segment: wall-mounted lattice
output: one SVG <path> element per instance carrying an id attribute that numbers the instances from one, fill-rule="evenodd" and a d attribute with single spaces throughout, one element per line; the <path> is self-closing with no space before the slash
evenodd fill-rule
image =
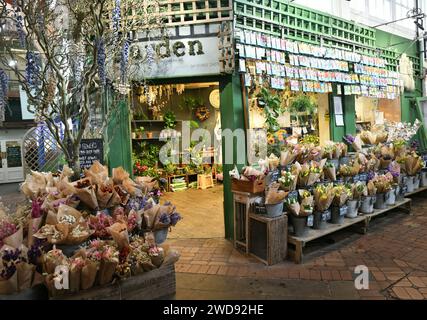
<path id="1" fill-rule="evenodd" d="M 350 50 L 365 55 L 374 56 L 378 56 L 378 50 L 376 47 L 376 30 L 362 25 L 297 5 L 290 3 L 286 0 L 235 0 L 234 5 L 235 25 L 237 28 L 255 31 L 292 40 L 330 47 Z M 384 49 L 379 56 L 387 60 L 387 69 L 393 71 L 397 71 L 398 59 L 398 53 Z M 420 62 L 418 57 L 410 57 L 414 64 L 415 73 L 419 73 L 420 69 Z"/>
<path id="2" fill-rule="evenodd" d="M 25 174 L 31 173 L 29 170 L 43 172 L 54 172 L 58 171 L 60 162 L 63 157 L 63 153 L 59 147 L 53 136 L 45 125 L 40 124 L 36 127 L 32 128 L 24 135 L 22 148 L 24 157 L 24 170 Z"/>
<path id="3" fill-rule="evenodd" d="M 151 12 L 157 12 L 164 20 L 164 22 L 167 27 L 211 23 L 218 23 L 224 21 L 229 21 L 233 19 L 232 10 L 233 9 L 232 0 L 160 0 L 154 1 L 144 0 L 152 6 Z M 122 13 L 127 12 L 126 18 L 128 21 L 141 20 L 145 19 L 149 15 L 140 13 L 134 8 L 130 7 L 128 8 L 122 8 Z M 114 1 L 112 1 L 108 8 L 109 16 L 111 16 L 112 9 L 114 5 Z M 145 26 L 150 25 L 145 22 Z M 156 16 L 151 13 L 152 17 Z"/>

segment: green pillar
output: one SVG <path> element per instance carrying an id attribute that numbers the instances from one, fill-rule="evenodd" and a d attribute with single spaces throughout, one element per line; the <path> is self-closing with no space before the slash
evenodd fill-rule
<path id="1" fill-rule="evenodd" d="M 347 134 L 356 135 L 356 113 L 355 109 L 356 99 L 354 95 L 347 95 L 349 96 L 342 95 L 338 95 L 335 86 L 333 94 L 330 94 L 329 102 L 330 120 L 331 140 L 337 142 L 341 142 L 343 137 Z M 334 111 L 334 98 L 338 98 L 341 99 L 344 121 L 344 126 L 336 126 L 336 115 Z"/>
<path id="2" fill-rule="evenodd" d="M 110 170 L 117 167 L 122 167 L 132 175 L 131 141 L 129 109 L 127 103 L 124 99 L 118 102 L 117 110 L 111 114 L 109 121 L 106 138 L 106 144 L 108 144 L 107 154 L 108 164 Z"/>
<path id="3" fill-rule="evenodd" d="M 242 90 L 239 75 L 228 75 L 221 78 L 220 83 L 221 122 L 223 130 L 229 129 L 233 131 L 236 129 L 244 129 L 244 108 L 242 100 Z M 233 160 L 234 164 L 225 164 L 225 158 L 226 152 L 232 150 L 226 150 L 225 145 L 225 141 L 224 138 L 222 142 L 223 154 L 224 188 L 224 211 L 225 235 L 227 239 L 233 239 L 234 235 L 234 221 L 233 198 L 231 191 L 231 181 L 228 172 L 234 168 L 234 166 L 237 162 L 237 142 L 234 138 L 233 145 Z M 244 164 L 238 164 L 239 170 Z M 246 160 L 246 151 L 244 157 Z"/>

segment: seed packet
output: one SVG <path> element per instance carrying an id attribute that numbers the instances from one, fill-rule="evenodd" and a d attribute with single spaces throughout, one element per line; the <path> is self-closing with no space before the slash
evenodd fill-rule
<path id="1" fill-rule="evenodd" d="M 263 60 L 266 56 L 266 49 L 264 48 L 256 47 L 256 59 Z"/>
<path id="2" fill-rule="evenodd" d="M 292 92 L 293 91 L 299 91 L 300 89 L 299 81 L 297 80 L 291 80 L 290 83 Z"/>
<path id="3" fill-rule="evenodd" d="M 244 72 L 245 74 L 246 70 L 246 60 L 244 59 L 239 59 L 239 72 Z"/>
<path id="4" fill-rule="evenodd" d="M 245 85 L 246 87 L 250 87 L 252 83 L 252 78 L 250 74 L 245 74 Z"/>

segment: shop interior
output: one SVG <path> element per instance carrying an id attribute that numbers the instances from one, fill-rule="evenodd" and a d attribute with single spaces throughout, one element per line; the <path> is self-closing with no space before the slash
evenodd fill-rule
<path id="1" fill-rule="evenodd" d="M 169 238 L 207 238 L 224 237 L 223 190 L 223 175 L 221 161 L 221 126 L 219 90 L 219 82 L 199 82 L 180 84 L 148 84 L 134 87 L 133 94 L 134 114 L 131 122 L 133 170 L 134 177 L 151 178 L 157 179 L 163 194 L 162 201 L 170 201 L 179 209 L 186 222 L 177 226 L 170 234 Z M 174 156 L 175 161 L 160 161 L 159 152 L 167 143 L 177 143 L 179 150 L 178 154 L 168 151 L 168 156 Z M 193 136 L 188 149 L 183 141 L 186 128 Z"/>

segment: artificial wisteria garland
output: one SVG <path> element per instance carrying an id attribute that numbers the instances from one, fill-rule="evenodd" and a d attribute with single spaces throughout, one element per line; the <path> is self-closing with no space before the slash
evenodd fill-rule
<path id="1" fill-rule="evenodd" d="M 40 58 L 38 54 L 34 52 L 30 51 L 28 51 L 26 57 L 27 62 L 26 67 L 26 80 L 29 87 L 32 88 L 36 87 L 38 84 L 38 74 L 40 70 Z"/>
<path id="2" fill-rule="evenodd" d="M 101 38 L 100 38 L 96 40 L 97 52 L 98 52 L 97 56 L 98 70 L 98 74 L 102 85 L 106 85 L 106 73 L 105 69 L 106 57 L 104 42 L 105 41 Z"/>
<path id="3" fill-rule="evenodd" d="M 121 17 L 121 0 L 116 0 L 115 3 L 115 7 L 113 8 L 112 15 L 112 19 L 115 42 L 116 41 L 118 40 L 119 28 Z"/>
<path id="4" fill-rule="evenodd" d="M 120 70 L 121 74 L 121 81 L 123 85 L 126 79 L 126 72 L 128 64 L 129 58 L 129 54 L 130 40 L 128 39 L 126 39 L 123 45 L 121 56 Z"/>
<path id="5" fill-rule="evenodd" d="M 9 78 L 5 71 L 2 69 L 0 69 L 0 122 L 5 120 L 4 119 L 6 106 L 7 102 L 8 90 L 8 86 Z"/>

